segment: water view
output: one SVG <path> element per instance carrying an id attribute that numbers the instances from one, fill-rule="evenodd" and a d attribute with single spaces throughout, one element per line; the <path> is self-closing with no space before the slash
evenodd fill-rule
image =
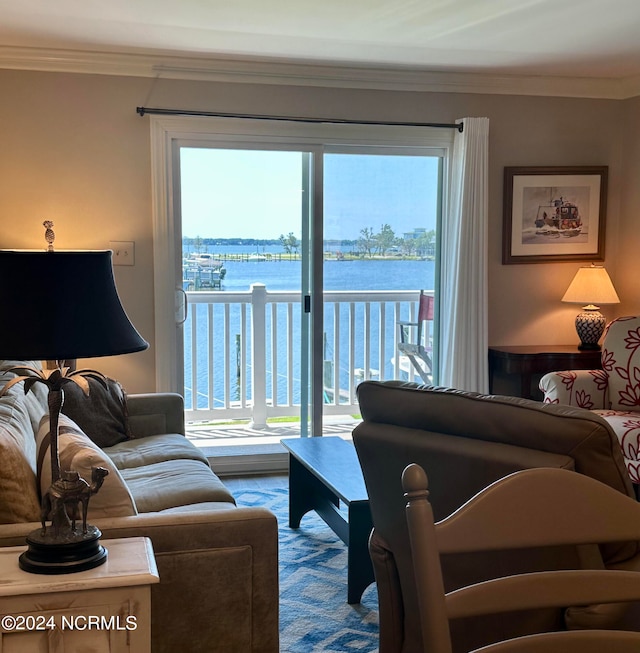
<path id="1" fill-rule="evenodd" d="M 304 314 L 300 295 L 302 267 L 300 260 L 305 229 L 317 216 L 313 207 L 321 204 L 325 259 L 323 263 L 324 311 L 322 353 L 325 402 L 355 406 L 354 387 L 362 378 L 398 378 L 400 367 L 396 350 L 397 320 L 409 319 L 421 289 L 434 290 L 435 232 L 439 209 L 442 156 L 420 147 L 373 147 L 346 142 L 344 151 L 335 151 L 337 144 L 311 151 L 286 150 L 271 143 L 243 143 L 239 146 L 181 147 L 180 152 L 181 233 L 185 266 L 182 285 L 189 295 L 190 311 L 184 327 L 185 395 L 186 405 L 207 412 L 220 408 L 230 415 L 230 407 L 266 404 L 274 415 L 300 403 L 309 382 L 301 379 Z M 195 257 L 217 261 L 205 274 L 192 266 Z M 251 284 L 264 284 L 270 296 L 251 295 Z M 254 355 L 251 341 L 253 324 L 259 324 Z M 314 172 L 322 168 L 322 188 L 317 188 Z M 253 389 L 251 370 L 260 370 Z"/>
<path id="2" fill-rule="evenodd" d="M 434 279 L 434 260 L 407 260 L 389 257 L 384 259 L 343 259 L 331 258 L 324 261 L 324 290 L 405 290 L 425 288 L 433 289 Z M 223 264 L 225 274 L 221 284 L 221 290 L 232 291 L 247 291 L 252 283 L 264 283 L 269 290 L 299 290 L 301 282 L 301 260 L 229 260 L 224 256 L 233 257 L 239 254 L 251 255 L 256 253 L 256 247 L 228 246 L 218 246 L 210 249 Z M 258 250 L 260 255 L 270 254 L 275 255 L 282 254 L 282 248 L 275 246 L 260 246 Z"/>
<path id="3" fill-rule="evenodd" d="M 348 353 L 352 321 L 357 335 L 354 351 L 355 360 L 340 363 L 339 377 L 342 390 L 349 387 L 349 370 L 358 369 L 364 374 L 365 358 L 364 320 L 366 291 L 385 291 L 434 289 L 434 260 L 405 260 L 388 256 L 384 259 L 330 259 L 323 262 L 325 293 L 332 291 L 362 292 L 349 300 L 353 305 L 353 311 L 341 306 L 336 328 L 335 304 L 325 304 L 324 328 L 325 336 L 325 360 L 332 361 L 335 346 Z M 231 388 L 233 401 L 240 400 L 240 361 L 235 359 L 241 333 L 242 311 L 240 304 L 231 305 L 226 318 L 222 305 L 201 304 L 195 307 L 197 323 L 197 384 L 195 408 L 204 409 L 208 407 L 209 385 L 208 363 L 211 355 L 216 363 L 216 373 L 213 380 L 214 407 L 224 405 L 225 383 Z M 226 260 L 224 267 L 226 271 L 217 294 L 247 292 L 254 283 L 264 283 L 268 291 L 300 291 L 301 264 L 300 260 Z M 287 379 L 287 349 L 288 329 L 292 329 L 293 343 L 300 344 L 301 308 L 294 307 L 292 324 L 288 324 L 287 308 L 284 304 L 277 307 L 274 325 L 268 318 L 266 326 L 267 358 L 267 388 L 273 388 L 272 331 L 276 332 L 277 364 L 277 403 L 286 404 L 291 382 L 294 405 L 300 402 L 300 351 L 293 350 L 291 365 L 293 379 Z M 396 329 L 393 302 L 386 302 L 384 321 L 381 325 L 379 303 L 369 304 L 369 375 L 375 377 L 394 378 L 395 333 Z M 192 406 L 192 316 L 191 312 L 185 326 L 185 398 L 187 406 Z M 223 261 L 225 254 L 253 253 L 257 249 L 217 246 L 214 253 Z M 380 328 L 385 329 L 386 335 L 382 361 L 377 345 Z M 223 374 L 225 340 L 231 349 L 232 361 Z M 275 246 L 259 247 L 260 254 L 278 254 L 283 249 Z M 250 334 L 250 309 L 244 313 L 245 334 Z M 411 302 L 403 306 L 402 319 L 408 319 Z M 209 342 L 208 320 L 215 335 L 213 343 Z M 250 373 L 246 392 L 251 396 Z M 333 378 L 333 369 L 327 369 L 327 378 Z M 247 357 L 250 362 L 251 343 L 247 342 L 249 353 Z"/>

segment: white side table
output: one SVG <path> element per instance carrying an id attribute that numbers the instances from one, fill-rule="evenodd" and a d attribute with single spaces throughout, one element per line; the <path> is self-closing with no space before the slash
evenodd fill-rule
<path id="1" fill-rule="evenodd" d="M 108 552 L 107 563 L 93 569 L 70 574 L 54 575 L 31 574 L 21 570 L 18 565 L 18 556 L 27 547 L 12 547 L 0 548 L 0 653 L 78 653 L 89 650 L 93 653 L 149 653 L 151 612 L 150 585 L 159 581 L 153 550 L 149 538 L 138 537 L 107 540 L 101 542 Z"/>

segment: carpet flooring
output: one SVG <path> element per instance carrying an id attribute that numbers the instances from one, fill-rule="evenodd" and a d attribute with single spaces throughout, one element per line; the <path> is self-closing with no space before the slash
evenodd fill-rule
<path id="1" fill-rule="evenodd" d="M 280 653 L 372 653 L 378 650 L 378 628 L 377 595 L 375 585 L 371 585 L 364 593 L 360 604 L 350 605 L 346 602 L 347 582 L 346 578 L 347 562 L 346 546 L 313 511 L 304 516 L 299 529 L 290 529 L 288 525 L 288 488 L 260 489 L 233 489 L 238 505 L 266 507 L 276 514 L 278 520 L 279 540 L 280 600 Z"/>

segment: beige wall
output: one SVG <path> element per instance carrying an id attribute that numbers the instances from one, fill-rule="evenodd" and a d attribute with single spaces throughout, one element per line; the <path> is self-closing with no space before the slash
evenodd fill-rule
<path id="1" fill-rule="evenodd" d="M 371 119 L 448 122 L 464 116 L 490 117 L 490 161 L 489 334 L 490 344 L 563 343 L 576 341 L 573 320 L 577 308 L 559 302 L 579 263 L 501 265 L 503 167 L 517 165 L 609 165 L 606 265 L 621 295 L 622 305 L 605 310 L 608 316 L 639 310 L 638 276 L 630 273 L 635 270 L 639 239 L 640 191 L 636 182 L 640 168 L 639 117 L 640 100 L 618 101 L 468 94 L 440 94 L 176 81 L 0 70 L 0 247 L 44 247 L 42 220 L 54 220 L 58 248 L 109 248 L 109 241 L 135 240 L 136 266 L 116 268 L 116 281 L 127 313 L 152 347 L 147 352 L 90 363 L 121 380 L 130 392 L 154 390 L 153 253 L 150 180 L 149 119 L 136 116 L 135 107 L 141 105 L 221 111 Z"/>

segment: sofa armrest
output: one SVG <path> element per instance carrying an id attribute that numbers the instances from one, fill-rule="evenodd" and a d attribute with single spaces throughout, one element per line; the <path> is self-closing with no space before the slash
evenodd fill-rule
<path id="1" fill-rule="evenodd" d="M 184 410 L 183 396 L 176 393 L 145 393 L 127 395 L 127 408 L 132 438 L 139 438 L 154 435 L 170 433 L 176 433 L 185 434 Z"/>
<path id="2" fill-rule="evenodd" d="M 539 387 L 544 394 L 543 403 L 559 404 L 573 406 L 590 410 L 608 408 L 608 376 L 603 370 L 571 370 L 546 373 L 540 380 Z"/>
<path id="3" fill-rule="evenodd" d="M 180 512 L 139 514 L 135 516 L 92 520 L 102 532 L 102 543 L 108 551 L 110 538 L 147 536 L 151 538 L 161 582 L 152 587 L 152 650 L 156 653 L 211 651 L 209 652 L 278 653 L 278 538 L 276 517 L 264 508 L 223 508 Z M 24 536 L 41 525 L 35 523 L 0 525 L 0 546 L 24 545 Z"/>

